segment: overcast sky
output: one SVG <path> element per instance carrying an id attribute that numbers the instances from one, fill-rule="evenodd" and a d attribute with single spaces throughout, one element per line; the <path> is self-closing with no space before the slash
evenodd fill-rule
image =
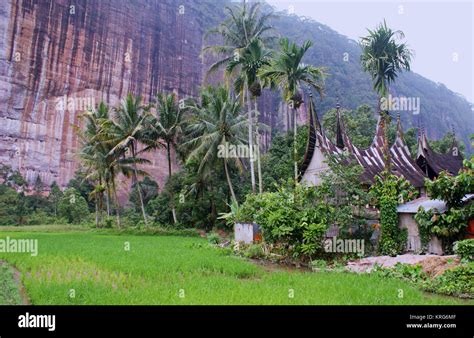
<path id="1" fill-rule="evenodd" d="M 339 1 L 301 0 L 292 1 L 284 0 L 266 0 L 277 9 L 294 11 L 294 14 L 310 17 L 355 40 L 367 34 L 366 28 L 373 28 L 385 18 L 389 27 L 395 30 L 401 30 L 405 33 L 406 41 L 411 49 L 415 50 L 415 57 L 412 63 L 412 70 L 434 81 L 443 83 L 452 90 L 461 94 L 471 102 L 474 102 L 474 87 L 473 83 L 474 73 L 473 32 L 474 0 L 464 0 L 456 2 L 444 1 L 396 1 L 390 0 L 376 1 L 359 1 L 353 0 Z"/>

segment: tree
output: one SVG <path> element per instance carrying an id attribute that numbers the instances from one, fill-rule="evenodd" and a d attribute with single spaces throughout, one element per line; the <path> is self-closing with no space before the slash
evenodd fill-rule
<path id="1" fill-rule="evenodd" d="M 449 153 L 447 152 L 450 151 L 454 141 L 459 142 L 459 153 L 463 153 L 466 149 L 465 144 L 461 141 L 457 141 L 456 138 L 455 134 L 452 132 L 447 132 L 441 139 L 428 141 L 431 147 L 435 152 L 443 154 Z"/>
<path id="2" fill-rule="evenodd" d="M 131 164 L 133 168 L 132 177 L 132 184 L 137 183 L 139 175 L 145 175 L 145 171 L 139 171 L 137 167 L 137 162 L 146 163 L 150 162 L 145 159 L 138 161 L 137 155 L 139 152 L 138 145 L 142 143 L 146 147 L 140 152 L 154 149 L 157 145 L 156 140 L 150 137 L 150 133 L 145 132 L 146 128 L 150 126 L 152 116 L 149 111 L 150 107 L 142 105 L 141 101 L 141 97 L 134 97 L 130 92 L 126 98 L 121 101 L 121 105 L 115 109 L 115 113 L 113 123 L 109 125 L 107 133 L 109 137 L 105 142 L 114 145 L 109 153 L 116 158 L 123 157 L 127 157 L 127 153 L 130 152 Z M 140 200 L 141 209 L 145 224 L 147 224 L 146 214 L 140 184 L 137 184 L 139 198 Z"/>
<path id="3" fill-rule="evenodd" d="M 157 118 L 153 120 L 152 127 L 156 133 L 158 139 L 164 141 L 167 152 L 168 170 L 168 179 L 172 179 L 171 150 L 172 146 L 175 150 L 177 137 L 182 133 L 181 124 L 182 113 L 176 103 L 176 99 L 174 94 L 168 94 L 168 95 L 160 93 L 157 97 Z M 175 206 L 171 205 L 173 221 L 175 223 L 177 222 Z M 171 193 L 170 200 L 173 204 L 173 192 L 171 188 L 170 193 Z"/>
<path id="4" fill-rule="evenodd" d="M 227 17 L 219 26 L 208 31 L 205 37 L 214 36 L 219 36 L 222 40 L 222 44 L 206 46 L 202 51 L 203 54 L 212 54 L 220 57 L 220 59 L 213 63 L 209 69 L 207 75 L 210 75 L 228 64 L 246 48 L 252 40 L 260 39 L 265 46 L 271 44 L 275 37 L 269 34 L 273 28 L 269 22 L 274 16 L 273 12 L 261 13 L 261 3 L 255 2 L 250 6 L 245 2 L 240 6 L 226 6 Z"/>
<path id="5" fill-rule="evenodd" d="M 324 79 L 326 74 L 323 68 L 303 64 L 302 60 L 305 54 L 312 45 L 312 41 L 307 41 L 300 47 L 294 43 L 290 43 L 288 39 L 284 38 L 280 40 L 280 50 L 276 57 L 272 59 L 269 65 L 263 67 L 259 73 L 260 78 L 263 80 L 264 85 L 268 85 L 272 88 L 280 88 L 283 98 L 293 110 L 294 130 L 294 139 L 296 139 L 297 127 L 296 111 L 300 106 L 303 101 L 300 91 L 300 87 L 304 84 L 315 90 L 322 98 Z M 295 143 L 294 148 L 294 171 L 295 183 L 298 179 L 297 150 L 297 146 Z"/>
<path id="6" fill-rule="evenodd" d="M 362 49 L 361 62 L 363 70 L 371 76 L 373 83 L 373 89 L 379 94 L 379 101 L 378 108 L 381 115 L 384 138 L 384 153 L 385 171 L 390 173 L 390 155 L 388 143 L 388 134 L 386 126 L 389 122 L 389 118 L 388 111 L 382 111 L 381 106 L 382 98 L 387 96 L 389 92 L 389 85 L 396 80 L 399 72 L 403 70 L 410 70 L 410 64 L 412 56 L 412 52 L 405 43 L 397 43 L 396 38 L 404 38 L 403 31 L 394 31 L 388 28 L 385 21 L 372 31 L 368 29 L 369 36 L 361 38 L 360 43 Z"/>
<path id="7" fill-rule="evenodd" d="M 140 184 L 142 192 L 145 208 L 147 208 L 148 203 L 153 199 L 158 196 L 158 190 L 159 188 L 157 182 L 151 179 L 146 175 Z M 137 184 L 133 184 L 129 196 L 129 200 L 133 205 L 137 211 L 140 210 L 140 202 L 138 194 Z"/>
<path id="8" fill-rule="evenodd" d="M 73 188 L 69 188 L 64 191 L 64 195 L 60 200 L 58 206 L 58 212 L 61 218 L 63 217 L 70 223 L 76 224 L 87 219 L 89 212 L 87 206 L 87 202 L 85 198 L 81 196 L 77 190 Z"/>
<path id="9" fill-rule="evenodd" d="M 208 87 L 201 92 L 201 102 L 193 102 L 188 106 L 190 114 L 187 117 L 185 132 L 187 141 L 182 145 L 189 149 L 186 163 L 189 164 L 196 160 L 198 164 L 197 172 L 199 177 L 207 177 L 213 170 L 218 162 L 222 161 L 228 185 L 232 200 L 237 203 L 229 171 L 229 164 L 234 164 L 237 168 L 242 169 L 242 162 L 239 156 L 225 153 L 225 150 L 233 146 L 246 145 L 246 141 L 244 135 L 247 123 L 242 115 L 240 115 L 241 107 L 238 101 L 230 96 L 226 88 L 221 86 L 217 87 Z"/>
<path id="10" fill-rule="evenodd" d="M 262 163 L 264 182 L 265 187 L 269 191 L 274 191 L 282 181 L 286 182 L 294 176 L 293 163 L 294 158 L 293 154 L 294 144 L 294 137 L 293 133 L 278 133 L 272 137 L 271 145 L 267 153 L 262 156 Z M 308 136 L 308 126 L 302 126 L 297 128 L 297 141 L 299 166 L 303 160 L 306 148 L 306 144 Z"/>
<path id="11" fill-rule="evenodd" d="M 0 177 L 2 178 L 3 184 L 13 188 L 16 190 L 20 190 L 27 186 L 27 181 L 26 181 L 18 170 L 13 170 L 11 166 L 9 165 L 2 165 L 0 168 Z"/>
<path id="12" fill-rule="evenodd" d="M 48 196 L 49 203 L 50 203 L 53 209 L 54 216 L 57 216 L 58 205 L 59 201 L 63 195 L 63 194 L 56 182 L 54 180 L 50 187 L 50 192 Z"/>
<path id="13" fill-rule="evenodd" d="M 346 132 L 351 140 L 352 144 L 359 148 L 364 149 L 370 146 L 374 137 L 377 122 L 375 118 L 371 107 L 366 104 L 364 104 L 353 110 L 343 110 L 342 118 Z M 323 117 L 322 124 L 327 135 L 334 140 L 336 133 L 336 109 L 330 109 Z M 410 151 L 413 158 L 415 157 L 417 149 L 417 128 L 409 128 L 404 133 L 404 140 Z M 389 125 L 388 132 L 388 140 L 389 144 L 393 144 L 395 140 L 397 131 L 397 124 L 393 122 Z"/>
<path id="14" fill-rule="evenodd" d="M 87 177 L 87 173 L 83 169 L 85 168 L 79 168 L 75 173 L 73 178 L 67 183 L 67 188 L 73 188 L 87 201 L 90 194 L 94 190 L 94 185 L 92 181 Z M 92 201 L 87 204 L 89 211 L 93 211 L 95 207 L 94 203 Z"/>
<path id="15" fill-rule="evenodd" d="M 12 188 L 4 184 L 0 184 L 0 225 L 12 225 L 17 224 L 17 216 L 16 209 L 19 203 L 19 194 Z"/>
<path id="16" fill-rule="evenodd" d="M 244 95 L 247 99 L 247 103 L 249 126 L 249 141 L 250 153 L 253 157 L 253 147 L 254 137 L 252 129 L 253 121 L 252 109 L 250 101 L 250 96 L 254 102 L 256 126 L 256 142 L 257 164 L 257 168 L 259 184 L 259 193 L 263 193 L 263 186 L 261 168 L 259 140 L 258 121 L 258 114 L 257 99 L 261 94 L 261 85 L 257 75 L 260 68 L 268 64 L 271 56 L 271 52 L 265 49 L 262 41 L 258 38 L 254 38 L 245 49 L 242 50 L 240 55 L 228 63 L 226 70 L 228 74 L 238 73 L 234 85 L 234 90 L 240 94 L 242 104 Z M 256 188 L 252 185 L 253 193 Z M 253 162 L 252 156 L 249 161 Z"/>
<path id="17" fill-rule="evenodd" d="M 258 92 L 258 84 L 256 80 L 256 72 L 262 64 L 261 61 L 264 60 L 263 46 L 271 43 L 275 38 L 268 33 L 273 29 L 268 20 L 274 17 L 273 12 L 261 13 L 260 3 L 256 2 L 249 7 L 245 1 L 242 6 L 225 7 L 229 17 L 216 28 L 209 31 L 207 35 L 219 35 L 223 41 L 223 44 L 208 46 L 203 49 L 203 53 L 207 53 L 211 52 L 220 56 L 221 58 L 209 67 L 208 75 L 213 73 L 224 66 L 231 67 L 227 71 L 227 83 L 240 67 L 236 66 L 243 66 L 244 70 L 236 80 L 237 93 L 239 91 L 242 106 L 247 101 L 248 109 L 248 142 L 250 149 L 250 153 L 253 157 L 253 120 L 249 97 L 249 88 L 254 85 L 254 93 Z M 253 160 L 251 156 L 250 162 L 250 171 L 252 190 L 255 193 L 255 173 Z M 242 57 L 245 63 L 240 62 Z M 260 186 L 261 184 L 261 174 L 260 176 Z"/>
<path id="18" fill-rule="evenodd" d="M 474 203 L 467 203 L 463 200 L 466 195 L 474 192 L 474 156 L 470 160 L 463 160 L 463 167 L 455 177 L 444 171 L 433 181 L 427 179 L 426 184 L 427 192 L 431 198 L 443 200 L 446 204 L 446 210 L 442 213 L 435 209 L 425 210 L 420 208 L 415 217 L 420 229 L 420 233 L 422 240 L 422 244 L 426 245 L 432 234 L 441 237 L 444 241 L 445 248 L 450 251 L 453 242 L 462 238 L 468 221 L 474 217 Z"/>

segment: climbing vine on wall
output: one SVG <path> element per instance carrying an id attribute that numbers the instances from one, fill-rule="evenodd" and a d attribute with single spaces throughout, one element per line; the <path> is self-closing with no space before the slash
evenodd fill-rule
<path id="1" fill-rule="evenodd" d="M 376 177 L 376 181 L 369 191 L 374 205 L 379 208 L 380 212 L 381 234 L 379 245 L 379 250 L 380 254 L 394 256 L 403 252 L 406 246 L 407 238 L 407 230 L 398 228 L 398 222 L 397 205 L 415 198 L 417 194 L 416 190 L 405 179 L 383 172 L 380 176 Z"/>

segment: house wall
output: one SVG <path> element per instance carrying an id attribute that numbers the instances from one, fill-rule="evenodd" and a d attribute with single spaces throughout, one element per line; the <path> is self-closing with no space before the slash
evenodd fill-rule
<path id="1" fill-rule="evenodd" d="M 328 170 L 329 166 L 327 165 L 325 156 L 322 152 L 320 148 L 316 146 L 310 163 L 302 178 L 302 182 L 310 186 L 316 186 L 321 184 L 321 174 Z"/>
<path id="2" fill-rule="evenodd" d="M 407 252 L 421 252 L 421 241 L 420 237 L 417 223 L 413 217 L 415 215 L 408 213 L 399 213 L 399 227 L 402 229 L 407 229 L 408 233 L 407 246 Z"/>
<path id="3" fill-rule="evenodd" d="M 418 226 L 414 218 L 415 214 L 409 213 L 399 213 L 399 226 L 401 229 L 406 228 L 408 232 L 407 247 L 407 252 L 419 253 L 422 249 Z M 427 249 L 427 253 L 432 254 L 439 255 L 443 255 L 442 241 L 438 238 L 436 236 L 432 236 L 428 245 Z"/>

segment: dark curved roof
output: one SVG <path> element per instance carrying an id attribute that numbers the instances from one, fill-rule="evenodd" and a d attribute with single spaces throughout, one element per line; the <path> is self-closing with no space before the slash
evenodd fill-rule
<path id="1" fill-rule="evenodd" d="M 438 153 L 431 149 L 423 129 L 418 139 L 418 149 L 416 159 L 417 163 L 428 176 L 432 179 L 438 176 L 441 171 L 446 171 L 453 175 L 456 175 L 462 167 L 463 163 L 463 157 L 462 155 L 455 137 L 453 137 L 453 143 L 449 151 L 445 154 Z"/>

